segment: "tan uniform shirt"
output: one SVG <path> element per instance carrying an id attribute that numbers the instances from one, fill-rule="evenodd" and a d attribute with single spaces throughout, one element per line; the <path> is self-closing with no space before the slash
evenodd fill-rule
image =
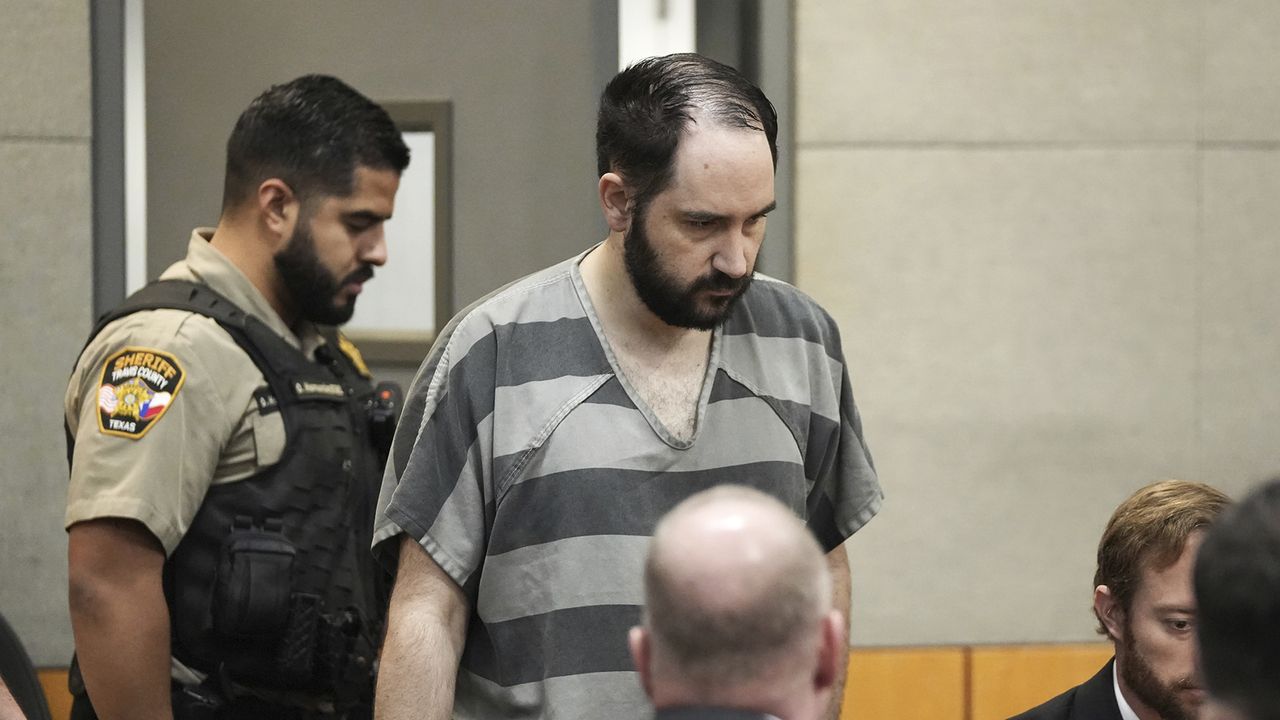
<path id="1" fill-rule="evenodd" d="M 281 413 L 260 414 L 252 393 L 266 384 L 263 375 L 236 342 L 211 318 L 181 310 L 163 309 L 133 313 L 106 326 L 82 353 L 73 372 L 65 398 L 65 418 L 75 439 L 65 525 L 102 517 L 130 518 L 142 522 L 163 545 L 166 555 L 172 554 L 191 524 L 209 486 L 243 479 L 278 461 L 286 441 Z M 188 280 L 205 284 L 254 317 L 310 356 L 324 339 L 308 324 L 301 338 L 294 335 L 242 272 L 208 242 L 213 230 L 200 227 L 191 236 L 187 257 L 166 270 L 160 278 Z"/>

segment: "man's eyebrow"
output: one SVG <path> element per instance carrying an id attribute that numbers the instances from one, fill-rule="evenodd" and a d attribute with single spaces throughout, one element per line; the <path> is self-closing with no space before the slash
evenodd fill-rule
<path id="1" fill-rule="evenodd" d="M 701 210 L 685 210 L 681 212 L 684 219 L 701 222 L 712 222 L 724 219 L 728 216 Z M 777 206 L 777 202 L 773 201 L 760 210 L 752 214 L 752 218 L 765 215 L 775 210 Z"/>
<path id="2" fill-rule="evenodd" d="M 343 219 L 347 221 L 361 221 L 371 224 L 383 222 L 390 219 L 391 215 L 383 215 L 370 210 L 356 210 L 349 212 L 343 213 Z"/>
<path id="3" fill-rule="evenodd" d="M 1154 606 L 1154 610 L 1158 613 L 1162 614 L 1169 613 L 1176 613 L 1193 615 L 1196 614 L 1196 607 L 1175 603 L 1173 604 L 1158 604 Z"/>
<path id="4" fill-rule="evenodd" d="M 713 222 L 723 219 L 725 216 L 707 211 L 695 210 L 688 210 L 681 212 L 685 219 L 700 222 Z"/>

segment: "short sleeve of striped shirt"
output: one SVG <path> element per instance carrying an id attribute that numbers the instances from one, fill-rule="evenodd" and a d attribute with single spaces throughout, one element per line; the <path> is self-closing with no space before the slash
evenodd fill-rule
<path id="1" fill-rule="evenodd" d="M 460 314 L 443 331 L 410 388 L 384 476 L 374 537 L 375 552 L 387 565 L 394 562 L 395 544 L 387 541 L 403 533 L 413 537 L 473 600 L 491 533 L 496 505 L 520 450 L 534 442 L 544 421 L 543 410 L 550 416 L 570 398 L 597 384 L 610 370 L 601 352 L 584 353 L 582 348 L 595 340 L 570 277 L 570 260 L 493 292 Z M 512 408 L 512 398 L 524 398 L 521 388 L 531 388 L 531 395 Z M 566 382 L 554 383 L 552 379 L 569 376 Z M 527 425 L 517 420 L 532 417 Z"/>
<path id="2" fill-rule="evenodd" d="M 755 283 L 724 327 L 723 371 L 772 407 L 790 430 L 803 456 L 806 484 L 805 521 L 826 550 L 834 549 L 871 519 L 880 510 L 883 495 L 870 453 L 864 441 L 862 422 L 855 401 L 837 324 L 816 302 L 788 284 L 757 274 Z"/>
<path id="3" fill-rule="evenodd" d="M 442 337 L 415 378 L 405 404 L 384 476 L 378 521 L 374 537 L 375 551 L 385 558 L 395 553 L 385 541 L 402 532 L 416 539 L 441 568 L 475 600 L 469 582 L 482 566 L 494 504 L 494 482 L 492 471 L 495 331 L 485 324 L 483 316 L 470 315 Z"/>

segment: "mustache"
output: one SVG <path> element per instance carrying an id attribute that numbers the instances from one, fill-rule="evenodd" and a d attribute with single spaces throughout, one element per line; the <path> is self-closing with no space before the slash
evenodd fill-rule
<path id="1" fill-rule="evenodd" d="M 342 280 L 340 285 L 344 285 L 348 283 L 363 283 L 373 278 L 374 271 L 372 266 L 366 264 L 351 273 Z"/>
<path id="2" fill-rule="evenodd" d="M 708 290 L 723 290 L 728 291 L 737 290 L 745 286 L 750 280 L 750 274 L 736 279 L 719 271 L 712 271 L 712 273 L 697 279 L 692 285 L 691 291 Z"/>

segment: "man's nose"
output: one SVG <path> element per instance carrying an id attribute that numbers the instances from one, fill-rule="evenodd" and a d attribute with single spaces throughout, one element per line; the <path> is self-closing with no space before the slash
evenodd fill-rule
<path id="1" fill-rule="evenodd" d="M 376 266 L 382 266 L 386 263 L 388 255 L 385 237 L 385 232 L 382 225 L 370 231 L 374 237 L 365 239 L 361 244 L 360 260 L 365 263 Z"/>
<path id="2" fill-rule="evenodd" d="M 741 278 L 748 274 L 751 269 L 750 250 L 753 240 L 739 230 L 735 230 L 716 254 L 713 259 L 713 268 L 726 275 L 733 278 Z"/>

